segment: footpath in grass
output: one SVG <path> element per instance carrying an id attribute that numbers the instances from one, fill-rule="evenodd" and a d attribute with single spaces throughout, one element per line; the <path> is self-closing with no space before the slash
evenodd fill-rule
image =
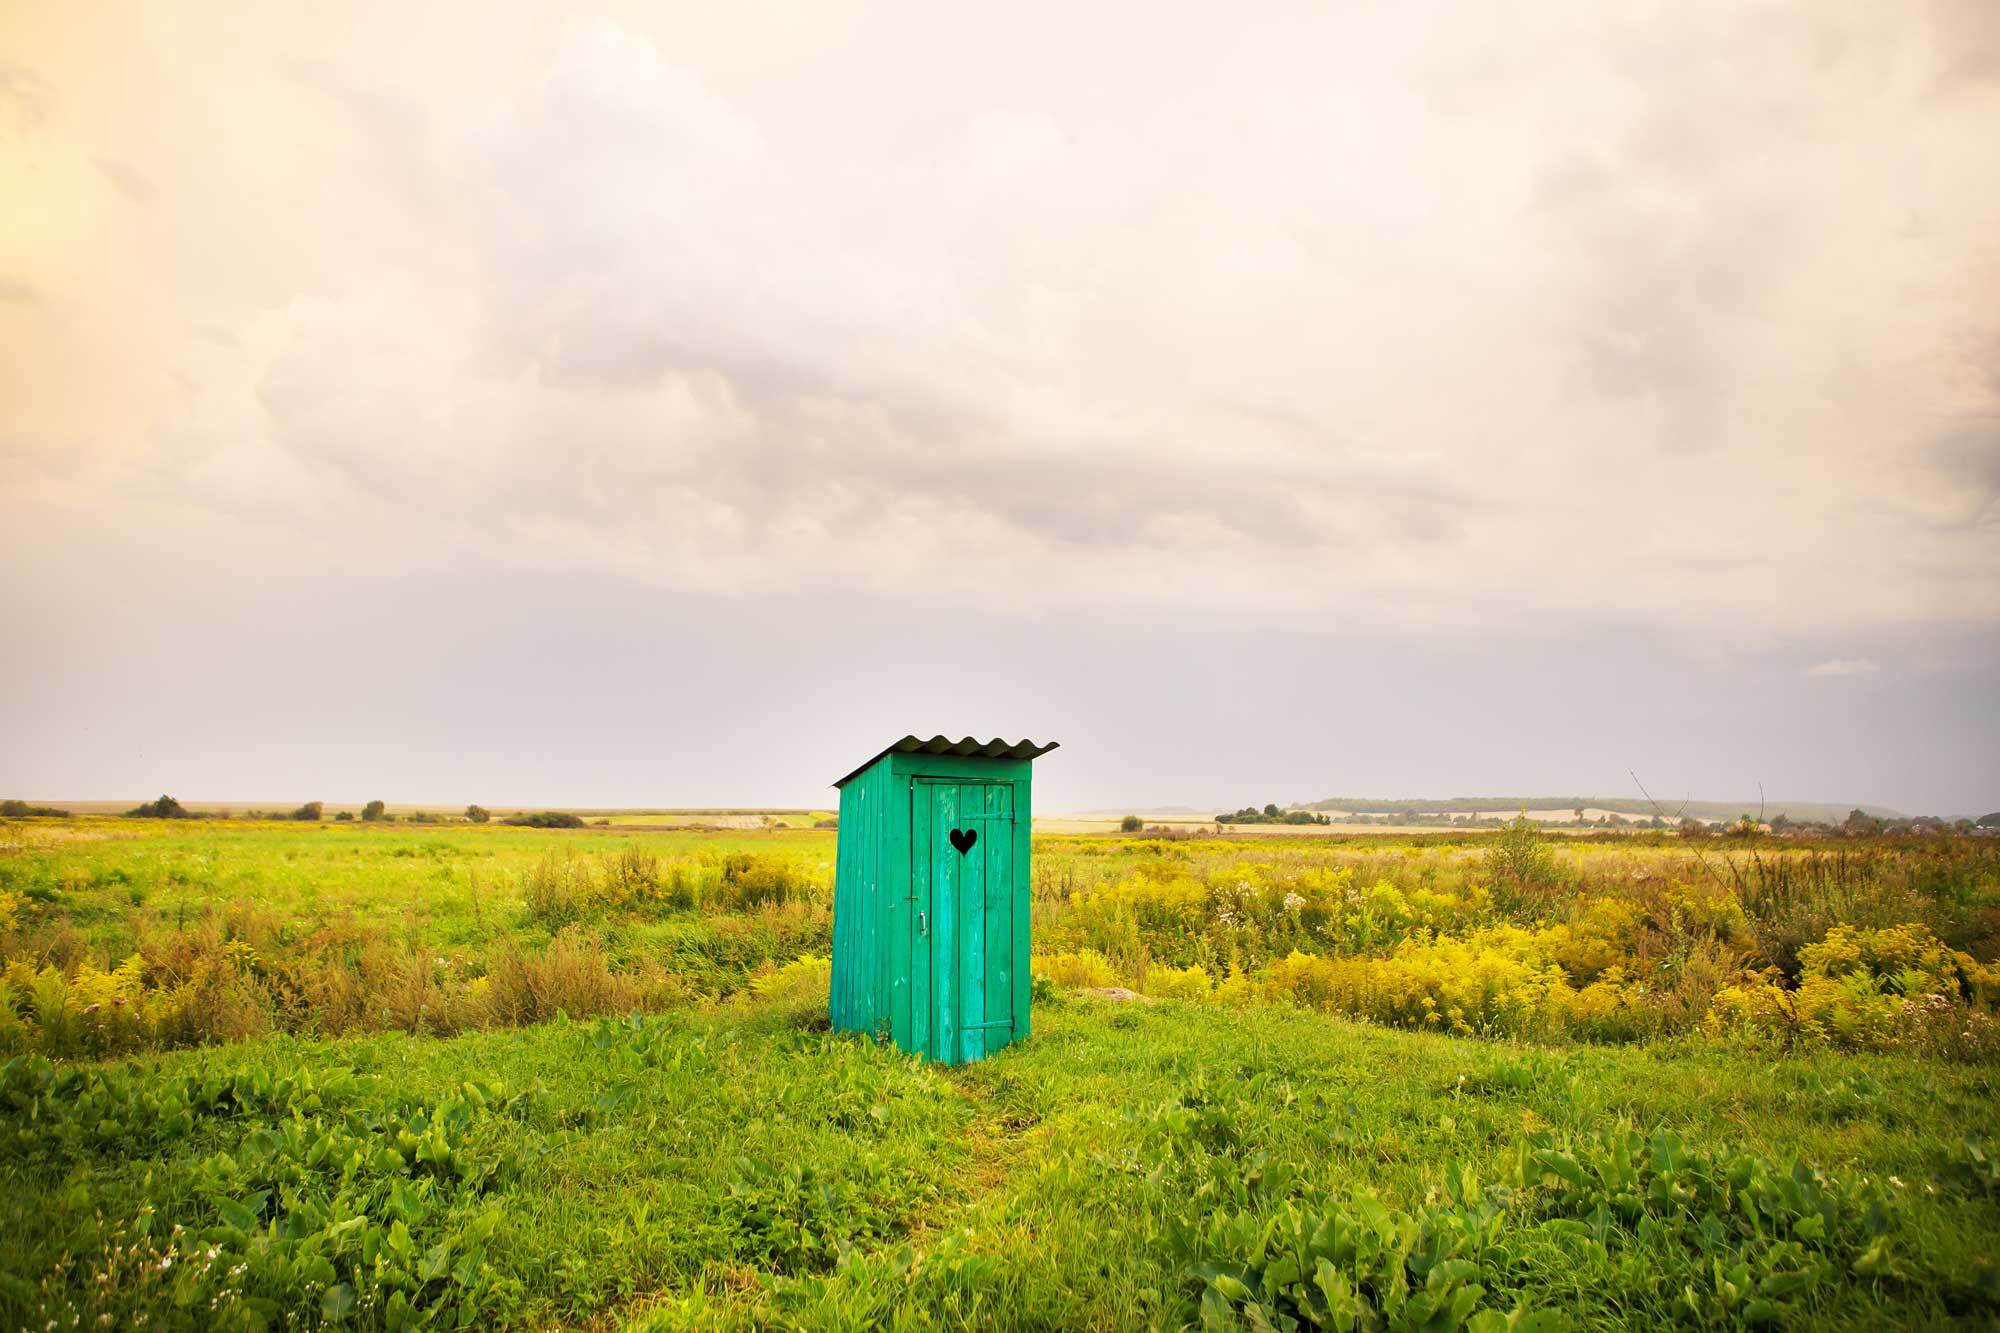
<path id="1" fill-rule="evenodd" d="M 1067 999 L 1039 1006 L 1035 1039 L 972 1067 L 944 1070 L 814 1027 L 812 1005 L 774 1004 L 419 1040 L 389 1034 L 325 1043 L 269 1041 L 91 1067 L 13 1060 L 0 1081 L 0 1325 L 215 1327 L 331 1323 L 361 1327 L 931 1326 L 1132 1328 L 1208 1322 L 1339 1327 L 1938 1326 L 1993 1318 L 2000 1178 L 1984 1148 L 1997 1100 L 1990 1070 L 1878 1055 L 1761 1060 L 1704 1048 L 1534 1048 L 1366 1028 L 1302 1012 Z"/>

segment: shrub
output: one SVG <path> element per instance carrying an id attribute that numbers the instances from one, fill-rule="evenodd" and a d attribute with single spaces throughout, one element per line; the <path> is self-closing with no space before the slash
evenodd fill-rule
<path id="1" fill-rule="evenodd" d="M 168 795 L 162 795 L 154 801 L 124 812 L 125 818 L 186 819 L 198 817 L 191 812 L 185 809 L 176 799 Z"/>
<path id="2" fill-rule="evenodd" d="M 1821 941 L 1798 951 L 1803 975 L 1794 989 L 1768 978 L 1722 988 L 1707 1021 L 1711 1031 L 1769 1037 L 1786 1044 L 1829 1044 L 1858 1050 L 1911 1046 L 1960 1055 L 2000 1054 L 2000 1034 L 1990 1008 L 2000 991 L 2000 966 L 1982 965 L 1968 955 L 1946 948 L 1923 926 L 1908 924 L 1882 929 L 1834 926 Z"/>
<path id="3" fill-rule="evenodd" d="M 1602 974 L 1632 958 L 1639 921 L 1639 908 L 1628 900 L 1606 896 L 1579 907 L 1569 922 L 1551 927 L 1541 935 L 1542 946 L 1549 959 L 1561 966 L 1571 984 L 1588 984 Z"/>
<path id="4" fill-rule="evenodd" d="M 361 810 L 360 819 L 365 822 L 374 822 L 382 820 L 386 813 L 386 804 L 380 799 L 368 801 Z"/>
<path id="5" fill-rule="evenodd" d="M 1053 984 L 1066 987 L 1103 988 L 1120 985 L 1120 979 L 1107 958 L 1091 949 L 1050 955 L 1034 955 L 1031 959 L 1031 973 L 1038 977 L 1045 977 Z"/>
<path id="6" fill-rule="evenodd" d="M 1144 827 L 1144 822 L 1138 815 L 1126 815 L 1120 822 L 1120 831 L 1126 833 L 1134 833 L 1142 831 Z"/>
<path id="7" fill-rule="evenodd" d="M 71 811 L 50 807 L 32 805 L 20 799 L 0 800 L 0 817 L 15 818 L 71 818 Z"/>
<path id="8" fill-rule="evenodd" d="M 470 823 L 483 824 L 489 822 L 491 816 L 489 811 L 475 803 L 467 806 L 464 812 L 464 816 Z"/>
<path id="9" fill-rule="evenodd" d="M 1881 863 L 1872 855 L 1843 849 L 1832 852 L 1811 851 L 1803 855 L 1756 856 L 1728 862 L 1735 889 L 1761 960 L 1795 981 L 1801 974 L 1799 950 L 1842 922 L 1868 918 L 1891 896 L 1883 892 Z"/>
<path id="10" fill-rule="evenodd" d="M 1543 908 L 1562 878 L 1553 854 L 1524 811 L 1491 841 L 1485 860 L 1485 868 L 1491 880 L 1495 898 L 1505 911 L 1533 913 Z"/>
<path id="11" fill-rule="evenodd" d="M 1845 925 L 1833 927 L 1819 943 L 1801 949 L 1800 959 L 1806 978 L 1852 978 L 1897 995 L 1944 995 L 1973 1001 L 2000 979 L 2000 973 L 1942 945 L 1929 930 L 1919 925 L 1905 924 L 1886 929 L 1868 930 Z"/>
<path id="12" fill-rule="evenodd" d="M 265 997 L 234 956 L 221 952 L 190 976 L 149 985 L 149 965 L 137 952 L 108 972 L 84 957 L 69 970 L 53 963 L 38 970 L 23 960 L 14 960 L 0 976 L 0 1049 L 66 1056 L 102 1056 L 146 1048 L 262 1035 L 270 1026 Z"/>
<path id="13" fill-rule="evenodd" d="M 825 1013 L 830 1004 L 831 958 L 807 954 L 752 978 L 749 989 L 758 1000 L 792 1010 L 801 1010 L 810 1013 Z"/>
<path id="14" fill-rule="evenodd" d="M 732 853 L 725 856 L 722 863 L 719 891 L 720 901 L 734 908 L 749 908 L 767 904 L 783 904 L 803 895 L 809 885 L 794 862 L 778 856 L 753 853 Z"/>
<path id="15" fill-rule="evenodd" d="M 565 812 L 543 811 L 530 813 L 524 812 L 510 817 L 501 822 L 509 825 L 545 829 L 568 829 L 584 827 L 585 822 L 580 816 Z"/>
<path id="16" fill-rule="evenodd" d="M 1255 979 L 1263 995 L 1394 1025 L 1469 1033 L 1536 1035 L 1560 1029 L 1569 999 L 1574 995 L 1559 967 L 1536 958 L 1524 939 L 1529 933 L 1514 927 L 1501 927 L 1470 939 L 1407 940 L 1385 959 L 1324 958 L 1295 951 Z"/>
<path id="17" fill-rule="evenodd" d="M 636 986 L 612 972 L 600 942 L 569 926 L 556 934 L 543 954 L 531 955 L 510 947 L 501 951 L 473 995 L 488 1022 L 506 1025 L 521 1025 L 553 1019 L 559 1011 L 578 1017 L 618 1012 L 632 1008 L 639 998 Z"/>
<path id="18" fill-rule="evenodd" d="M 288 818 L 294 821 L 303 822 L 317 822 L 323 817 L 323 803 L 318 801 L 312 801 L 304 804 L 291 812 Z"/>
<path id="19" fill-rule="evenodd" d="M 661 893 L 662 883 L 659 859 L 655 854 L 638 848 L 627 848 L 605 860 L 603 883 L 604 896 L 611 905 L 622 907 L 632 906 L 657 899 Z"/>
<path id="20" fill-rule="evenodd" d="M 600 906 L 598 886 L 589 861 L 566 850 L 547 854 L 523 875 L 522 895 L 530 916 L 539 923 L 554 928 L 573 923 Z"/>
<path id="21" fill-rule="evenodd" d="M 1147 966 L 1140 990 L 1149 996 L 1195 1000 L 1205 1000 L 1211 998 L 1216 984 L 1206 970 L 1199 964 L 1183 969 L 1154 964 Z"/>

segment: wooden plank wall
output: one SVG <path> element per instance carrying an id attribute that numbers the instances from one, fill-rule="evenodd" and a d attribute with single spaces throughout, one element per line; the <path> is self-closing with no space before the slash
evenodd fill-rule
<path id="1" fill-rule="evenodd" d="M 1030 1033 L 1031 816 L 1030 768 L 1027 762 L 894 754 L 882 758 L 841 787 L 830 1010 L 835 1028 L 887 1034 L 904 1050 L 951 1062 L 973 1058 Z M 982 841 L 972 856 L 934 859 L 929 854 L 959 823 L 978 826 Z M 966 1020 L 975 1024 L 983 1013 L 1012 1014 L 1013 1029 L 959 1030 L 958 997 L 979 1001 Z M 918 911 L 929 917 L 930 938 L 914 939 Z"/>

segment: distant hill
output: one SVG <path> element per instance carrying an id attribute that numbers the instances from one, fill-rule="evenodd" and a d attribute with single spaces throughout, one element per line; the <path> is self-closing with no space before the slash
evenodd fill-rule
<path id="1" fill-rule="evenodd" d="M 1628 816 L 1732 820 L 1746 813 L 1755 815 L 1761 807 L 1766 820 L 1782 814 L 1794 821 L 1838 823 L 1857 807 L 1876 819 L 1904 819 L 1903 813 L 1884 807 L 1749 799 L 1730 802 L 1661 799 L 1657 804 L 1642 799 L 1593 796 L 1481 796 L 1475 797 L 1393 799 L 1330 798 L 1312 803 L 1305 809 L 1363 814 L 1392 814 L 1407 811 L 1434 814 L 1570 811 L 1579 808 L 1605 810 Z"/>

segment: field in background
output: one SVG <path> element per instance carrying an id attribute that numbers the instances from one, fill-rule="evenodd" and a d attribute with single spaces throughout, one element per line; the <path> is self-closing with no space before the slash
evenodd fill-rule
<path id="1" fill-rule="evenodd" d="M 836 816 L 834 809 L 726 808 L 694 808 L 684 809 L 491 806 L 486 808 L 493 821 L 547 809 L 578 816 L 593 825 L 613 827 L 681 827 L 726 829 L 807 828 Z M 188 800 L 181 803 L 186 810 L 198 815 L 265 823 L 263 816 L 281 818 L 297 806 L 291 802 Z M 385 824 L 424 823 L 427 816 L 445 822 L 458 822 L 467 807 L 458 805 L 400 804 L 387 806 Z M 37 800 L 31 804 L 59 809 L 81 816 L 118 817 L 139 803 L 130 800 L 104 801 Z M 359 818 L 364 809 L 364 803 L 319 802 L 323 819 L 333 820 L 343 815 Z"/>
<path id="2" fill-rule="evenodd" d="M 1453 1329 L 1522 1309 L 1573 1321 L 1816 1326 L 1925 1322 L 2000 1312 L 2000 1168 L 1995 1165 L 2000 843 L 1958 838 L 1800 840 L 1503 834 L 1161 838 L 1037 834 L 1034 870 L 1038 1034 L 981 1065 L 943 1072 L 824 1029 L 834 834 L 812 829 L 723 830 L 81 819 L 0 821 L 0 1323 L 236 1324 L 303 1306 L 336 1323 L 863 1324 L 899 1315 L 937 1323 L 1104 1327 L 1333 1316 Z M 1113 1005 L 1083 995 L 1116 986 L 1144 998 Z"/>
<path id="3" fill-rule="evenodd" d="M 1996 1041 L 1990 1010 L 2000 933 L 2000 842 L 1958 838 L 1797 840 L 1545 835 L 1524 826 L 1503 834 L 1166 838 L 1038 835 L 1034 875 L 1035 945 L 1043 970 L 1099 984 L 1230 1003 L 1288 1001 L 1394 1023 L 1513 1035 L 1635 1039 L 1695 1031 L 1861 1046 L 1919 1042 L 1983 1052 Z M 0 823 L 0 938 L 9 1003 L 0 1004 L 0 1044 L 76 1055 L 290 1032 L 325 1035 L 384 1027 L 431 1034 L 633 1008 L 656 1010 L 731 996 L 758 970 L 829 950 L 834 832 L 814 829 L 525 829 L 505 826 L 76 819 Z"/>
<path id="4" fill-rule="evenodd" d="M 614 811 L 578 810 L 574 812 L 591 824 L 614 828 L 666 828 L 742 830 L 747 829 L 809 829 L 836 818 L 835 810 L 750 810 Z"/>
<path id="5" fill-rule="evenodd" d="M 810 829 L 836 819 L 835 809 L 743 808 L 637 808 L 488 806 L 494 821 L 546 809 L 577 816 L 590 826 L 615 828 L 762 829 Z M 1228 826 L 1229 837 L 1324 836 L 1328 834 L 1423 835 L 1444 832 L 1482 833 L 1494 831 L 1491 827 L 1454 829 L 1441 823 L 1389 824 L 1383 811 L 1363 811 L 1373 822 L 1353 822 L 1348 811 L 1325 806 L 1332 824 L 1236 824 Z M 1034 820 L 1037 832 L 1069 834 L 1118 833 L 1126 812 L 1089 811 L 1039 813 Z M 264 816 L 281 817 L 295 807 L 289 802 L 187 800 L 182 803 L 191 813 L 260 822 Z M 1179 833 L 1216 832 L 1214 811 L 1177 810 L 1136 812 L 1147 827 Z M 434 804 L 395 804 L 387 807 L 388 823 L 458 820 L 466 807 Z M 137 802 L 52 800 L 32 802 L 86 816 L 117 816 Z M 1567 827 L 1578 822 L 1574 809 L 1537 806 L 1529 812 L 1533 822 L 1551 832 L 1602 831 Z M 364 808 L 360 803 L 322 802 L 323 818 L 358 817 Z M 1510 820 L 1520 813 L 1515 807 L 1460 811 L 1480 820 Z M 1588 805 L 1581 811 L 1584 819 L 1597 821 L 1616 811 Z"/>
<path id="6" fill-rule="evenodd" d="M 1227 825 L 1219 835 L 1230 839 L 1286 837 L 1322 838 L 1329 836 L 1420 836 L 1444 833 L 1477 837 L 1499 831 L 1491 828 L 1453 830 L 1439 825 L 1360 823 L 1345 822 L 1337 814 L 1329 825 L 1269 823 Z M 1037 833 L 1081 835 L 1121 833 L 1122 817 L 1066 814 L 1036 815 L 1034 822 Z M 1216 835 L 1219 829 L 1213 818 L 1174 815 L 1144 817 L 1145 829 L 1183 835 Z M 1565 828 L 1570 821 L 1549 816 L 1547 832 L 1561 834 L 1574 832 L 1597 833 L 1604 830 Z M 1499 817 L 1512 818 L 1515 812 L 1505 812 Z"/>

